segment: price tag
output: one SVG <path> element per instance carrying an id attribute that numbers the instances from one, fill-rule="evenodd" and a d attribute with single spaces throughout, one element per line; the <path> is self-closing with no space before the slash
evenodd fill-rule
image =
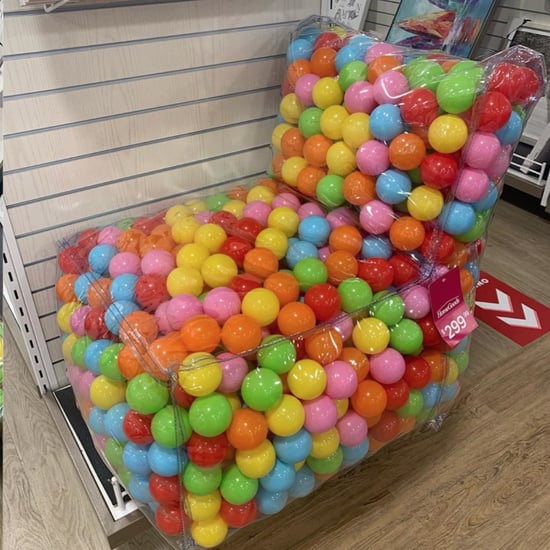
<path id="1" fill-rule="evenodd" d="M 472 332 L 478 325 L 472 313 L 465 304 L 461 289 L 459 268 L 456 267 L 446 273 L 430 284 L 429 289 L 432 311 L 434 322 L 442 338 L 449 346 L 454 347 L 466 336 Z"/>

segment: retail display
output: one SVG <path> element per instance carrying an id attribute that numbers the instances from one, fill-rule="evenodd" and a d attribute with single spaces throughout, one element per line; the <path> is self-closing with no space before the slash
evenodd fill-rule
<path id="1" fill-rule="evenodd" d="M 91 227 L 61 244 L 58 260 L 61 272 L 56 287 L 68 378 L 99 452 L 157 528 L 177 545 L 214 548 L 232 531 L 283 509 L 289 500 L 306 496 L 321 483 L 422 424 L 438 425 L 460 390 L 460 378 L 468 366 L 469 335 L 476 325 L 471 311 L 487 229 L 513 149 L 520 136 L 524 121 L 545 88 L 542 56 L 521 46 L 479 62 L 403 49 L 316 16 L 301 23 L 290 39 L 278 121 L 272 133 L 273 159 L 266 176 L 248 185 L 222 185 L 185 193 L 168 210 L 102 227 Z"/>

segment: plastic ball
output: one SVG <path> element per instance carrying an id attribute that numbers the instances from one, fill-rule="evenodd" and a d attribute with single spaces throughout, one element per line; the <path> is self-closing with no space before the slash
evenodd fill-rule
<path id="1" fill-rule="evenodd" d="M 267 368 L 279 374 L 287 372 L 294 364 L 296 360 L 296 350 L 294 344 L 289 340 L 277 335 L 270 335 L 262 340 L 261 345 L 257 353 L 257 359 L 260 367 Z"/>
<path id="2" fill-rule="evenodd" d="M 300 259 L 293 268 L 293 273 L 300 286 L 301 291 L 305 292 L 314 285 L 326 283 L 328 278 L 328 272 L 326 266 L 320 259 L 312 257 Z"/>
<path id="3" fill-rule="evenodd" d="M 226 433 L 228 439 L 232 446 L 237 449 L 250 450 L 256 448 L 266 439 L 268 432 L 268 424 L 265 416 L 261 413 L 252 409 L 247 408 L 243 408 L 235 411 Z"/>
<path id="4" fill-rule="evenodd" d="M 170 296 L 174 297 L 180 294 L 191 294 L 198 296 L 202 293 L 204 284 L 203 278 L 199 270 L 189 266 L 184 266 L 182 267 L 177 267 L 171 271 L 166 280 L 166 287 Z"/>
<path id="5" fill-rule="evenodd" d="M 320 180 L 317 186 L 317 196 L 325 206 L 335 207 L 341 205 L 344 201 L 341 190 L 343 180 L 339 180 L 339 184 L 324 201 L 320 191 L 326 178 L 335 175 L 342 178 L 352 172 L 356 169 L 356 161 L 355 148 L 342 141 L 337 141 L 327 150 L 326 161 L 327 167 L 331 176 L 326 176 Z"/>
<path id="6" fill-rule="evenodd" d="M 421 57 L 419 57 L 408 62 L 404 68 L 404 73 L 408 80 L 411 88 L 426 88 L 434 92 L 437 88 L 440 82 L 445 75 L 444 70 L 438 62 Z"/>
<path id="7" fill-rule="evenodd" d="M 349 113 L 370 113 L 375 108 L 376 104 L 374 97 L 374 91 L 373 87 L 369 82 L 363 81 L 358 81 L 349 85 L 344 94 L 344 105 Z"/>
<path id="8" fill-rule="evenodd" d="M 439 114 L 439 106 L 434 92 L 428 88 L 416 88 L 409 91 L 402 99 L 400 107 L 402 117 L 405 122 L 413 126 L 428 127 Z"/>
<path id="9" fill-rule="evenodd" d="M 306 304 L 299 302 L 291 302 L 282 307 L 277 318 L 277 324 L 279 331 L 282 335 L 287 336 L 302 333 L 313 328 L 316 324 L 315 312 Z"/>
<path id="10" fill-rule="evenodd" d="M 312 72 L 322 77 L 333 77 L 337 75 L 335 63 L 337 52 L 335 48 L 327 46 L 319 46 L 316 43 L 316 48 L 312 54 L 310 60 Z"/>
<path id="11" fill-rule="evenodd" d="M 189 421 L 193 430 L 199 434 L 206 437 L 214 437 L 219 435 L 225 431 L 230 425 L 232 417 L 232 408 L 230 402 L 224 395 L 215 392 L 208 395 L 199 397 L 193 401 L 189 410 Z"/>
<path id="12" fill-rule="evenodd" d="M 365 81 L 367 76 L 367 65 L 361 60 L 357 58 L 346 63 L 339 69 L 338 79 L 338 83 L 343 92 L 346 92 L 353 83 Z M 339 62 L 339 56 L 345 51 L 344 48 L 338 52 L 336 59 L 336 65 L 338 68 Z"/>
<path id="13" fill-rule="evenodd" d="M 375 354 L 384 351 L 390 342 L 390 332 L 387 326 L 381 320 L 374 318 L 365 318 L 357 321 L 353 330 L 352 337 L 354 345 L 362 352 L 370 354 Z"/>
<path id="14" fill-rule="evenodd" d="M 343 417 L 338 420 L 336 427 L 338 432 L 341 445 L 350 447 L 359 445 L 366 439 L 368 431 L 368 426 L 364 417 L 352 410 L 348 410 Z"/>
<path id="15" fill-rule="evenodd" d="M 480 169 L 465 167 L 460 174 L 456 185 L 455 194 L 456 199 L 466 203 L 472 203 L 482 199 L 486 194 L 489 188 L 489 179 L 485 171 Z"/>
<path id="16" fill-rule="evenodd" d="M 374 137 L 381 141 L 390 141 L 403 132 L 404 127 L 399 107 L 391 104 L 383 104 L 376 107 L 370 114 L 369 128 Z"/>
<path id="17" fill-rule="evenodd" d="M 412 355 L 416 354 L 421 350 L 423 339 L 423 335 L 422 331 L 417 323 L 411 319 L 404 318 L 399 322 L 391 327 L 390 328 L 390 345 L 396 350 L 405 355 Z"/>
<path id="18" fill-rule="evenodd" d="M 341 299 L 340 295 L 335 287 L 328 283 L 320 283 L 312 286 L 307 290 L 304 297 L 304 301 L 313 311 L 318 321 L 322 322 L 331 318 L 341 310 Z"/>
<path id="19" fill-rule="evenodd" d="M 321 134 L 321 117 L 323 113 L 323 110 L 316 107 L 307 107 L 301 114 L 298 121 L 298 128 L 304 137 L 309 138 L 317 134 Z"/>
<path id="20" fill-rule="evenodd" d="M 389 235 L 392 245 L 399 250 L 404 251 L 411 251 L 420 247 L 425 237 L 425 229 L 422 223 L 418 220 L 410 216 L 402 216 L 395 221 L 390 228 Z"/>
<path id="21" fill-rule="evenodd" d="M 289 496 L 292 498 L 300 498 L 306 496 L 312 492 L 315 487 L 316 481 L 315 477 L 311 469 L 306 465 L 305 465 L 296 472 L 294 484 L 289 491 Z"/>
<path id="22" fill-rule="evenodd" d="M 95 378 L 90 387 L 89 393 L 91 402 L 97 407 L 103 410 L 107 410 L 117 404 L 125 401 L 126 387 L 126 382 L 112 380 L 102 375 Z"/>
<path id="23" fill-rule="evenodd" d="M 285 436 L 276 435 L 273 439 L 273 443 L 278 459 L 288 464 L 295 464 L 305 460 L 311 451 L 312 445 L 312 438 L 310 433 L 302 427 L 301 429 L 291 435 Z"/>
<path id="24" fill-rule="evenodd" d="M 440 153 L 453 153 L 460 150 L 466 143 L 468 136 L 468 129 L 466 124 L 459 116 L 452 114 L 445 114 L 437 117 L 430 125 L 428 131 L 428 139 L 431 147 L 436 151 Z"/>
<path id="25" fill-rule="evenodd" d="M 106 244 L 100 244 L 93 247 L 88 254 L 88 261 L 90 268 L 90 270 L 101 275 L 107 274 L 109 269 L 110 260 L 118 253 L 118 249 L 115 246 Z"/>
<path id="26" fill-rule="evenodd" d="M 343 105 L 332 105 L 323 110 L 319 122 L 322 133 L 328 138 L 334 140 L 338 140 L 342 139 L 342 124 L 349 114 Z"/>
<path id="27" fill-rule="evenodd" d="M 170 448 L 174 448 L 186 442 L 189 438 L 192 432 L 188 417 L 188 411 L 178 406 L 168 405 L 158 411 L 154 416 L 151 423 L 151 430 L 155 441 L 160 445 Z"/>
<path id="28" fill-rule="evenodd" d="M 498 91 L 489 91 L 481 95 L 476 99 L 472 109 L 472 118 L 476 123 L 478 130 L 482 132 L 493 132 L 498 130 L 505 126 L 509 119 L 512 112 L 512 105 L 509 99 L 502 93 Z"/>
<path id="29" fill-rule="evenodd" d="M 394 211 L 390 206 L 379 200 L 375 199 L 366 203 L 361 207 L 359 220 L 362 227 L 371 234 L 378 235 L 384 233 L 389 230 L 394 220 Z"/>
<path id="30" fill-rule="evenodd" d="M 127 442 L 128 440 L 123 429 L 123 422 L 126 415 L 130 409 L 127 403 L 118 403 L 107 410 L 103 419 L 105 430 L 109 436 L 120 442 Z"/>
<path id="31" fill-rule="evenodd" d="M 275 492 L 289 490 L 293 484 L 295 479 L 295 470 L 293 465 L 290 465 L 280 460 L 276 459 L 274 466 L 270 471 L 259 479 L 260 487 L 265 490 Z"/>
<path id="32" fill-rule="evenodd" d="M 373 82 L 373 91 L 375 100 L 379 104 L 397 104 L 401 102 L 406 95 L 409 89 L 409 85 L 406 77 L 401 72 L 394 70 L 387 70 L 379 75 Z M 374 63 L 369 66 L 369 82 L 372 73 L 375 73 L 378 68 L 375 63 L 380 64 L 382 58 L 378 58 Z M 386 62 L 386 67 L 391 64 L 395 63 L 395 58 L 389 56 L 384 58 Z"/>
<path id="33" fill-rule="evenodd" d="M 373 294 L 370 285 L 362 279 L 358 277 L 354 277 L 345 280 L 340 283 L 337 289 L 341 299 L 342 306 L 342 310 L 348 313 L 359 310 L 367 306 L 372 300 Z"/>
<path id="34" fill-rule="evenodd" d="M 341 360 L 337 360 L 325 365 L 325 371 L 327 380 L 325 392 L 330 397 L 334 399 L 342 399 L 349 398 L 356 390 L 358 383 L 357 373 L 353 367 L 347 362 Z"/>
<path id="35" fill-rule="evenodd" d="M 276 294 L 270 290 L 263 288 L 254 289 L 247 293 L 242 302 L 242 313 L 256 320 L 262 326 L 268 326 L 276 320 L 279 313 L 280 305 Z"/>
<path id="36" fill-rule="evenodd" d="M 479 132 L 475 132 L 470 138 L 466 146 L 464 156 L 464 160 L 470 168 L 479 169 L 486 169 L 493 164 L 501 149 L 501 145 L 499 140 L 493 133 Z"/>
<path id="37" fill-rule="evenodd" d="M 373 379 L 383 384 L 392 384 L 401 379 L 405 371 L 405 361 L 401 353 L 392 348 L 388 348 L 383 351 L 370 357 L 370 369 L 369 371 Z"/>
<path id="38" fill-rule="evenodd" d="M 499 196 L 499 192 L 497 187 L 493 182 L 489 182 L 489 186 L 487 191 L 485 195 L 480 199 L 472 204 L 476 212 L 481 212 L 489 210 L 494 206 Z"/>
<path id="39" fill-rule="evenodd" d="M 222 480 L 222 470 L 220 466 L 205 468 L 198 466 L 192 462 L 188 462 L 182 476 L 183 485 L 188 492 L 198 496 L 204 496 L 210 494 L 218 489 Z"/>
<path id="40" fill-rule="evenodd" d="M 123 457 L 124 466 L 134 474 L 144 475 L 145 476 L 151 474 L 151 469 L 147 458 L 148 446 L 140 445 L 130 442 L 129 442 L 124 446 Z M 150 484 L 150 490 L 151 488 L 151 482 Z M 152 498 L 155 498 L 154 494 Z"/>
<path id="41" fill-rule="evenodd" d="M 314 399 L 308 400 L 303 403 L 305 415 L 304 427 L 311 433 L 316 433 L 325 432 L 336 425 L 338 418 L 338 411 L 334 402 L 331 398 L 324 394 Z"/>
<path id="42" fill-rule="evenodd" d="M 436 94 L 438 102 L 441 108 L 448 113 L 457 114 L 465 112 L 473 105 L 477 87 L 476 79 L 472 78 L 468 72 L 449 72 L 438 84 Z"/>
<path id="43" fill-rule="evenodd" d="M 502 145 L 507 145 L 516 143 L 520 138 L 523 131 L 523 121 L 520 115 L 516 112 L 512 111 L 508 119 L 504 125 L 494 132 L 496 136 Z"/>
<path id="44" fill-rule="evenodd" d="M 265 414 L 270 431 L 275 435 L 287 437 L 296 434 L 302 427 L 305 420 L 305 414 L 301 401 L 292 395 L 283 394 L 282 398 L 276 406 L 266 411 Z"/>
<path id="45" fill-rule="evenodd" d="M 393 169 L 388 169 L 383 172 L 377 177 L 376 184 L 376 193 L 379 198 L 386 203 L 391 205 L 399 203 L 406 200 L 411 190 L 411 181 L 405 172 Z"/>
<path id="46" fill-rule="evenodd" d="M 242 384 L 241 391 L 244 402 L 250 407 L 259 411 L 266 411 L 274 407 L 280 402 L 283 392 L 282 382 L 278 375 L 270 369 L 260 367 L 252 371 L 245 376 Z"/>
<path id="47" fill-rule="evenodd" d="M 347 467 L 351 466 L 361 461 L 367 455 L 369 451 L 369 447 L 370 443 L 367 437 L 363 442 L 355 446 L 341 446 L 343 455 L 343 459 L 342 466 Z"/>
<path id="48" fill-rule="evenodd" d="M 314 86 L 312 92 L 312 98 L 315 105 L 323 110 L 332 105 L 340 105 L 343 100 L 343 91 L 339 84 L 339 81 L 331 77 L 323 77 L 318 80 Z"/>
<path id="49" fill-rule="evenodd" d="M 439 217 L 439 221 L 443 230 L 451 235 L 459 235 L 471 229 L 475 222 L 475 210 L 471 205 L 460 201 L 451 201 L 445 204 Z"/>
<path id="50" fill-rule="evenodd" d="M 262 328 L 256 320 L 244 314 L 238 314 L 230 317 L 224 324 L 222 328 L 221 340 L 226 349 L 232 353 L 237 354 L 252 350 L 260 344 L 262 337 Z"/>
<path id="51" fill-rule="evenodd" d="M 314 104 L 313 97 L 313 90 L 316 84 L 320 78 L 319 76 L 311 73 L 307 73 L 300 76 L 297 80 L 295 84 L 295 90 L 296 96 L 299 102 L 306 107 L 310 107 Z"/>
<path id="52" fill-rule="evenodd" d="M 137 474 L 132 474 L 129 479 L 127 486 L 129 492 L 132 497 L 139 502 L 146 503 L 153 502 L 153 498 L 149 490 L 149 476 L 145 476 Z"/>
<path id="53" fill-rule="evenodd" d="M 435 219 L 442 211 L 444 204 L 444 197 L 440 191 L 426 185 L 419 185 L 413 189 L 407 199 L 407 209 L 410 215 L 417 220 L 422 221 L 430 221 Z"/>
<path id="54" fill-rule="evenodd" d="M 450 186 L 456 181 L 458 174 L 458 165 L 456 160 L 453 155 L 434 152 L 425 157 L 421 164 L 420 169 L 421 178 L 425 185 L 429 186 L 436 189 L 442 189 Z"/>
<path id="55" fill-rule="evenodd" d="M 238 528 L 243 527 L 251 523 L 257 519 L 259 515 L 258 507 L 255 499 L 254 498 L 249 501 L 241 505 L 230 504 L 228 501 L 222 500 L 220 511 L 220 515 L 228 526 L 232 528 Z"/>
<path id="56" fill-rule="evenodd" d="M 325 458 L 315 458 L 311 456 L 307 458 L 307 464 L 314 473 L 321 475 L 329 475 L 338 471 L 342 464 L 343 460 L 343 452 L 341 447 L 339 446 L 335 453 Z"/>
<path id="57" fill-rule="evenodd" d="M 285 260 L 289 268 L 294 269 L 294 268 L 300 260 L 307 258 L 319 258 L 319 250 L 312 242 L 295 239 L 290 243 Z M 293 273 L 292 277 L 297 281 Z"/>
<path id="58" fill-rule="evenodd" d="M 171 227 L 171 236 L 176 243 L 183 245 L 193 242 L 195 231 L 200 227 L 200 223 L 192 216 L 178 218 Z"/>
<path id="59" fill-rule="evenodd" d="M 272 470 L 275 464 L 276 458 L 275 450 L 270 440 L 266 439 L 255 448 L 248 450 L 238 449 L 235 455 L 235 462 L 242 475 L 255 480 L 262 477 Z M 222 485 L 222 494 L 226 500 L 231 500 L 224 494 L 224 490 Z"/>
<path id="60" fill-rule="evenodd" d="M 304 38 L 298 38 L 291 41 L 287 49 L 286 56 L 287 54 L 287 62 L 290 63 L 300 59 L 309 59 L 313 51 L 313 44 L 311 41 Z"/>
<path id="61" fill-rule="evenodd" d="M 279 260 L 272 250 L 261 248 L 254 248 L 246 253 L 243 263 L 243 267 L 246 274 L 251 275 L 259 279 L 259 281 L 278 271 L 279 265 Z M 235 280 L 238 280 L 239 276 L 233 278 L 232 283 L 228 286 L 232 287 Z M 261 282 L 259 282 L 257 286 L 261 286 Z M 237 289 L 233 288 L 235 290 L 239 293 Z"/>
<path id="62" fill-rule="evenodd" d="M 223 254 L 217 253 L 208 257 L 203 263 L 200 272 L 205 283 L 212 288 L 228 286 L 231 281 L 238 273 L 238 269 L 237 265 L 233 259 Z"/>
<path id="63" fill-rule="evenodd" d="M 406 171 L 411 170 L 419 166 L 426 155 L 426 148 L 423 140 L 417 135 L 413 133 L 402 133 L 393 138 L 389 146 L 389 159 L 392 165 L 397 169 Z"/>
<path id="64" fill-rule="evenodd" d="M 296 124 L 304 108 L 300 103 L 297 98 L 295 93 L 287 93 L 281 100 L 279 108 L 280 113 L 284 121 L 290 124 Z"/>
<path id="65" fill-rule="evenodd" d="M 299 284 L 295 277 L 291 273 L 280 271 L 272 274 L 267 277 L 264 282 L 264 288 L 268 289 L 275 293 L 279 301 L 281 307 L 298 299 L 300 291 Z"/>
<path id="66" fill-rule="evenodd" d="M 260 488 L 256 498 L 258 506 L 258 509 L 261 514 L 270 515 L 276 514 L 284 508 L 288 500 L 288 491 L 273 492 Z"/>
<path id="67" fill-rule="evenodd" d="M 420 391 L 415 389 L 411 389 L 407 403 L 402 407 L 396 411 L 399 416 L 404 417 L 415 416 L 419 414 L 424 406 L 423 395 Z"/>

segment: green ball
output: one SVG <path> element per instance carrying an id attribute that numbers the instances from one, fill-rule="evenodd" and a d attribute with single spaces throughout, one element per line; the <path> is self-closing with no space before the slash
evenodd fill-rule
<path id="1" fill-rule="evenodd" d="M 405 318 L 401 320 L 401 321 L 390 327 L 390 346 L 404 355 L 416 355 L 422 350 L 423 337 L 423 333 L 419 325 L 415 321 Z"/>
<path id="2" fill-rule="evenodd" d="M 283 385 L 281 380 L 277 373 L 267 368 L 260 367 L 248 373 L 243 380 L 241 388 L 241 394 L 246 405 L 255 410 L 260 411 L 266 411 L 276 406 L 282 398 L 283 392 Z"/>
<path id="3" fill-rule="evenodd" d="M 455 238 L 460 241 L 464 243 L 472 242 L 483 236 L 485 234 L 490 218 L 490 210 L 486 210 L 481 212 L 477 212 L 475 216 L 475 221 L 472 227 L 466 232 L 456 236 Z"/>
<path id="4" fill-rule="evenodd" d="M 148 373 L 142 373 L 129 380 L 126 391 L 126 400 L 131 408 L 142 414 L 153 414 L 159 411 L 168 403 L 170 396 L 169 390 L 165 383 L 160 382 Z"/>
<path id="5" fill-rule="evenodd" d="M 259 366 L 273 371 L 278 374 L 281 374 L 289 371 L 296 361 L 297 354 L 294 344 L 289 340 L 280 335 L 273 334 L 263 339 L 257 353 L 257 359 Z"/>
<path id="6" fill-rule="evenodd" d="M 120 482 L 124 488 L 127 488 L 129 484 L 130 478 L 132 474 L 131 473 L 126 467 L 122 467 L 117 470 L 117 474 Z"/>
<path id="7" fill-rule="evenodd" d="M 416 416 L 422 411 L 424 403 L 422 394 L 419 390 L 415 389 L 410 389 L 409 396 L 407 403 L 400 408 L 396 411 L 399 416 L 404 417 L 411 417 Z"/>
<path id="8" fill-rule="evenodd" d="M 92 343 L 92 339 L 88 336 L 83 336 L 78 338 L 74 344 L 71 351 L 71 358 L 73 363 L 83 369 L 86 369 L 85 354 L 86 350 L 88 346 Z"/>
<path id="9" fill-rule="evenodd" d="M 298 122 L 298 127 L 300 131 L 305 138 L 308 138 L 316 134 L 322 134 L 320 121 L 323 110 L 317 107 L 308 107 L 300 114 Z"/>
<path id="10" fill-rule="evenodd" d="M 408 62 L 403 71 L 409 82 L 410 88 L 426 87 L 435 93 L 439 83 L 445 75 L 444 69 L 435 61 L 424 58 L 417 58 L 409 62 Z"/>
<path id="11" fill-rule="evenodd" d="M 344 178 L 336 174 L 330 174 L 322 177 L 319 181 L 316 188 L 317 199 L 324 205 L 330 208 L 335 208 L 344 204 L 345 200 L 343 189 Z"/>
<path id="12" fill-rule="evenodd" d="M 183 473 L 183 484 L 186 490 L 191 493 L 198 496 L 204 496 L 209 494 L 218 489 L 222 480 L 222 470 L 220 465 L 207 468 L 199 467 L 192 462 L 188 462 Z"/>
<path id="13" fill-rule="evenodd" d="M 102 351 L 99 357 L 99 370 L 104 376 L 112 380 L 119 381 L 125 380 L 124 376 L 119 371 L 117 359 L 120 351 L 124 345 L 121 343 L 116 343 L 108 346 Z"/>
<path id="14" fill-rule="evenodd" d="M 365 62 L 358 60 L 347 62 L 343 67 L 341 67 L 338 78 L 338 83 L 343 91 L 345 92 L 352 83 L 367 80 L 367 73 L 368 67 Z"/>
<path id="15" fill-rule="evenodd" d="M 208 395 L 199 397 L 194 400 L 189 410 L 189 419 L 192 429 L 200 435 L 207 437 L 214 437 L 224 432 L 230 425 L 232 418 L 232 409 L 230 401 L 223 395 L 219 393 L 214 392 Z"/>
<path id="16" fill-rule="evenodd" d="M 423 183 L 422 176 L 421 177 L 420 167 L 416 167 L 416 168 L 409 170 L 406 172 L 410 179 L 413 184 L 417 184 L 419 185 Z"/>
<path id="17" fill-rule="evenodd" d="M 179 406 L 167 405 L 154 415 L 151 425 L 151 430 L 154 440 L 160 445 L 169 448 L 175 448 L 183 444 L 190 438 L 192 431 L 187 410 Z"/>
<path id="18" fill-rule="evenodd" d="M 112 467 L 117 471 L 124 467 L 123 460 L 123 454 L 124 448 L 126 443 L 122 443 L 112 438 L 108 438 L 105 444 L 104 452 L 107 460 Z"/>
<path id="19" fill-rule="evenodd" d="M 131 228 L 131 227 L 134 222 L 134 218 L 126 218 L 116 223 L 116 227 L 117 227 L 123 230 L 127 230 Z"/>
<path id="20" fill-rule="evenodd" d="M 337 289 L 341 299 L 342 305 L 342 310 L 349 313 L 365 308 L 372 302 L 373 296 L 372 290 L 369 284 L 361 278 L 356 277 L 344 280 L 338 285 Z"/>
<path id="21" fill-rule="evenodd" d="M 422 409 L 416 416 L 416 420 L 418 425 L 421 425 L 426 423 L 434 419 L 438 414 L 438 413 L 437 409 Z"/>
<path id="22" fill-rule="evenodd" d="M 472 79 L 477 88 L 481 80 L 484 71 L 482 66 L 478 62 L 471 60 L 466 59 L 459 62 L 452 66 L 448 73 L 449 74 L 463 74 L 467 76 Z"/>
<path id="23" fill-rule="evenodd" d="M 212 195 L 209 195 L 205 200 L 207 210 L 212 211 L 220 211 L 226 203 L 231 200 L 227 194 L 223 193 L 216 193 Z"/>
<path id="24" fill-rule="evenodd" d="M 463 351 L 459 353 L 458 352 L 455 356 L 453 353 L 452 357 L 456 363 L 458 368 L 459 374 L 462 374 L 467 368 L 469 364 L 469 354 L 467 351 Z"/>
<path id="25" fill-rule="evenodd" d="M 243 474 L 235 463 L 226 469 L 223 475 L 220 487 L 220 493 L 225 500 L 231 504 L 236 505 L 241 505 L 246 503 L 253 499 L 256 495 L 259 487 L 259 481 Z"/>
<path id="26" fill-rule="evenodd" d="M 391 294 L 387 290 L 374 294 L 373 301 L 369 306 L 369 315 L 378 319 L 388 326 L 394 325 L 403 319 L 404 311 L 405 313 L 405 305 L 403 300 L 398 294 Z"/>
<path id="27" fill-rule="evenodd" d="M 322 260 L 312 257 L 307 257 L 298 261 L 294 267 L 293 274 L 300 286 L 300 291 L 305 292 L 314 285 L 328 282 L 328 271 L 326 266 Z"/>
<path id="28" fill-rule="evenodd" d="M 438 85 L 436 93 L 437 100 L 441 108 L 448 113 L 455 114 L 459 114 L 468 110 L 473 104 L 476 96 L 477 86 L 475 80 L 466 74 L 462 73 L 454 73 L 446 76 Z"/>
<path id="29" fill-rule="evenodd" d="M 320 475 L 327 475 L 337 472 L 343 461 L 343 452 L 341 446 L 338 446 L 337 450 L 331 455 L 325 458 L 315 458 L 310 455 L 307 459 L 307 463 L 313 472 Z"/>

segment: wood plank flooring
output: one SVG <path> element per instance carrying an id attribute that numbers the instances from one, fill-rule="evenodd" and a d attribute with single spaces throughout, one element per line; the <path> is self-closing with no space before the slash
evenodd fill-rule
<path id="1" fill-rule="evenodd" d="M 464 377 L 464 391 L 439 432 L 426 429 L 410 435 L 385 448 L 358 467 L 331 480 L 307 498 L 293 502 L 282 513 L 237 532 L 222 546 L 222 550 L 308 550 L 312 549 L 365 550 L 545 550 L 550 548 L 550 383 L 550 334 L 523 348 L 482 324 L 473 336 L 470 366 Z M 81 483 L 42 400 L 37 396 L 29 373 L 7 333 L 4 439 L 4 550 L 102 550 L 108 547 Z M 503 201 L 499 202 L 481 268 L 545 304 L 550 306 L 550 223 Z M 120 545 L 120 550 L 166 550 L 167 544 L 151 529 Z"/>

